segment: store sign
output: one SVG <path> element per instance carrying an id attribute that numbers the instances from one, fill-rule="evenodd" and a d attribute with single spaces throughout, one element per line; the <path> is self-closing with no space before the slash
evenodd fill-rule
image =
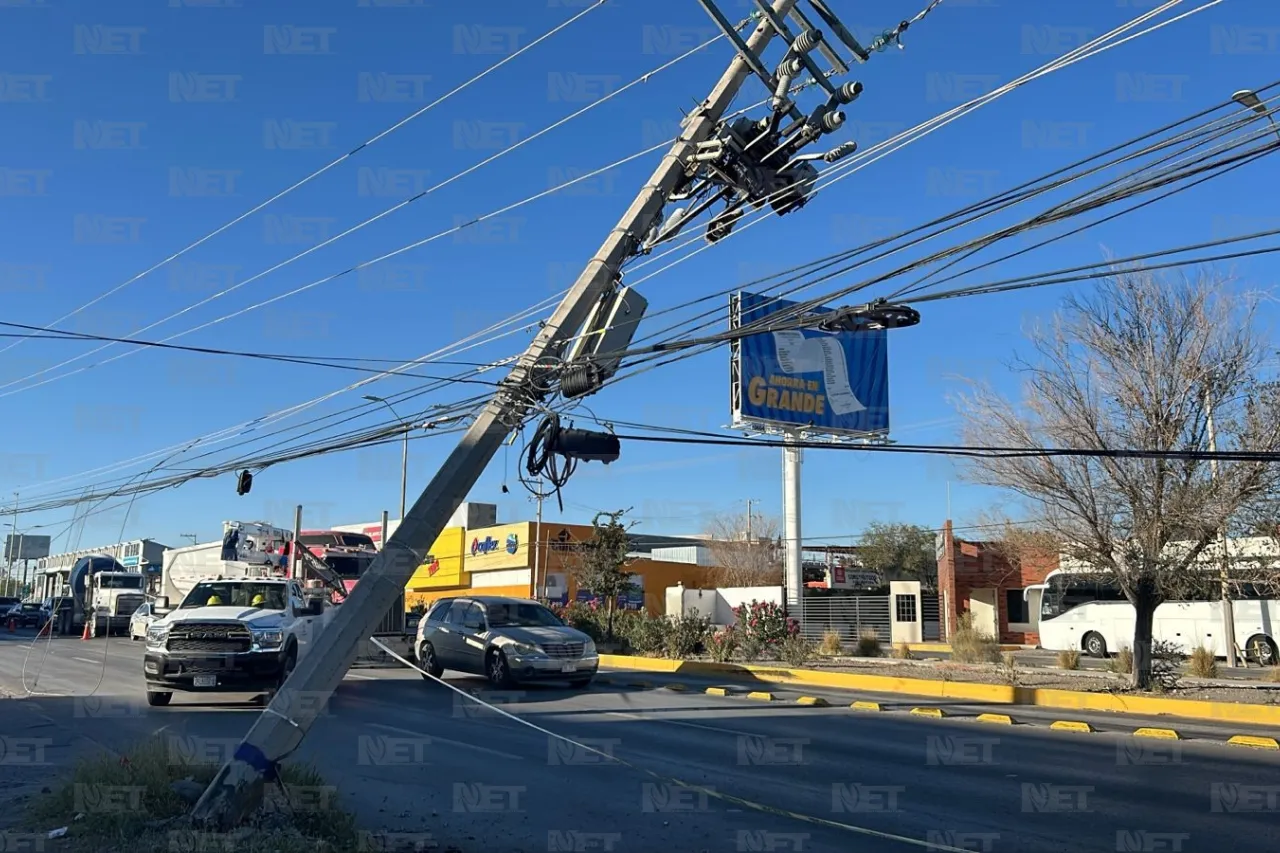
<path id="1" fill-rule="evenodd" d="M 553 538 L 549 539 L 549 547 L 551 551 L 566 552 L 576 550 L 576 545 L 570 533 L 567 529 L 562 528 Z"/>
<path id="2" fill-rule="evenodd" d="M 440 569 L 440 561 L 429 554 L 424 562 L 428 577 L 434 577 Z"/>
<path id="3" fill-rule="evenodd" d="M 507 536 L 506 541 L 506 549 L 507 553 L 513 555 L 517 553 L 519 541 L 517 534 L 512 533 Z"/>
<path id="4" fill-rule="evenodd" d="M 473 557 L 494 552 L 498 549 L 498 541 L 491 536 L 487 536 L 482 540 L 478 538 L 474 538 L 471 546 L 471 554 Z"/>

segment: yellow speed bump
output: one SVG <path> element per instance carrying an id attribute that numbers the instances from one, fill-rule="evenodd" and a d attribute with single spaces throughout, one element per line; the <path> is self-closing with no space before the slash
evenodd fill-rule
<path id="1" fill-rule="evenodd" d="M 1096 732 L 1090 723 L 1079 721 L 1056 721 L 1051 724 L 1050 728 L 1054 730 L 1084 732 Z"/>
<path id="2" fill-rule="evenodd" d="M 705 690 L 705 695 L 722 696 L 728 696 L 729 692 L 726 688 L 720 687 L 710 687 Z"/>
<path id="3" fill-rule="evenodd" d="M 882 709 L 881 704 L 877 702 L 865 701 L 855 701 L 850 706 L 851 709 L 868 711 L 881 711 Z"/>
<path id="4" fill-rule="evenodd" d="M 935 707 L 916 707 L 911 710 L 910 714 L 921 716 L 936 718 L 942 718 L 946 715 L 943 709 Z"/>
<path id="5" fill-rule="evenodd" d="M 758 691 L 754 691 L 747 694 L 746 698 L 753 700 L 770 702 L 774 701 L 775 697 L 771 692 Z"/>
<path id="6" fill-rule="evenodd" d="M 1232 745 L 1242 746 L 1260 749 L 1276 750 L 1280 750 L 1280 742 L 1273 738 L 1267 737 L 1238 735 L 1230 738 L 1227 742 Z"/>
<path id="7" fill-rule="evenodd" d="M 1014 721 L 1011 716 L 1003 714 L 988 713 L 978 714 L 976 719 L 981 722 L 1008 725 L 1014 725 Z"/>
<path id="8" fill-rule="evenodd" d="M 1137 729 L 1133 733 L 1135 737 L 1143 737 L 1165 739 L 1181 740 L 1182 738 L 1179 732 L 1173 729 L 1161 728 L 1142 727 Z"/>
<path id="9" fill-rule="evenodd" d="M 664 685 L 664 688 L 670 691 L 679 692 L 683 692 L 687 690 L 686 685 L 675 683 L 677 684 L 670 684 Z"/>
<path id="10" fill-rule="evenodd" d="M 801 696 L 796 701 L 797 705 L 820 707 L 829 707 L 829 703 L 824 699 L 820 697 Z"/>

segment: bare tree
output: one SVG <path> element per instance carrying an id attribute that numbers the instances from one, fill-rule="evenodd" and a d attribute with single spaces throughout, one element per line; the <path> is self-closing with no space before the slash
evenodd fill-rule
<path id="1" fill-rule="evenodd" d="M 783 554 L 780 545 L 780 523 L 774 518 L 754 515 L 749 526 L 745 514 L 723 514 L 712 519 L 709 525 L 707 543 L 716 565 L 710 572 L 712 581 L 719 587 L 735 587 L 779 585 L 783 584 Z"/>
<path id="2" fill-rule="evenodd" d="M 1222 530 L 1275 496 L 1279 466 L 1253 461 L 1220 462 L 1216 479 L 1208 461 L 1164 458 L 1117 458 L 1108 451 L 1206 451 L 1208 415 L 1215 421 L 1218 450 L 1277 451 L 1280 447 L 1280 395 L 1258 378 L 1268 353 L 1255 325 L 1256 301 L 1233 293 L 1223 279 L 1207 274 L 1195 280 L 1164 280 L 1142 271 L 1124 271 L 1103 282 L 1089 295 L 1070 298 L 1051 324 L 1035 327 L 1029 335 L 1038 359 L 1014 365 L 1025 380 L 1021 403 L 1011 402 L 989 388 L 978 388 L 960 401 L 967 442 L 976 446 L 1085 450 L 1094 456 L 986 456 L 973 461 L 970 476 L 978 482 L 1011 490 L 1033 505 L 1045 520 L 1043 530 L 1062 545 L 1064 555 L 1082 561 L 1115 582 L 1135 608 L 1134 685 L 1149 688 L 1154 610 L 1163 602 L 1191 594 L 1208 576 L 1195 565 Z"/>

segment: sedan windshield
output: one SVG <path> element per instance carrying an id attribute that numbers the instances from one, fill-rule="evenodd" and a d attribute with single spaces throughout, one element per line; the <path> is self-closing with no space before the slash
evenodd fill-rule
<path id="1" fill-rule="evenodd" d="M 490 604 L 487 609 L 488 624 L 491 628 L 512 627 L 554 627 L 563 626 L 563 622 L 548 609 L 537 604 Z"/>

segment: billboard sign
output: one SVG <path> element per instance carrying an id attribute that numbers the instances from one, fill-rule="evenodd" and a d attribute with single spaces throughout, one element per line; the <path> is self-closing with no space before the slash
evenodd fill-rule
<path id="1" fill-rule="evenodd" d="M 47 535 L 38 535 L 8 534 L 6 538 L 4 552 L 6 560 L 36 560 L 50 556 L 51 537 Z"/>
<path id="2" fill-rule="evenodd" d="M 813 328 L 763 332 L 742 338 L 734 344 L 732 394 L 734 425 L 764 425 L 837 435 L 874 437 L 889 433 L 887 332 L 883 330 L 850 332 L 824 332 Z M 748 325 L 796 307 L 801 303 L 743 292 L 732 299 L 731 329 Z M 810 316 L 830 312 L 829 308 L 809 309 Z M 784 315 L 778 320 L 794 319 L 793 315 Z"/>

